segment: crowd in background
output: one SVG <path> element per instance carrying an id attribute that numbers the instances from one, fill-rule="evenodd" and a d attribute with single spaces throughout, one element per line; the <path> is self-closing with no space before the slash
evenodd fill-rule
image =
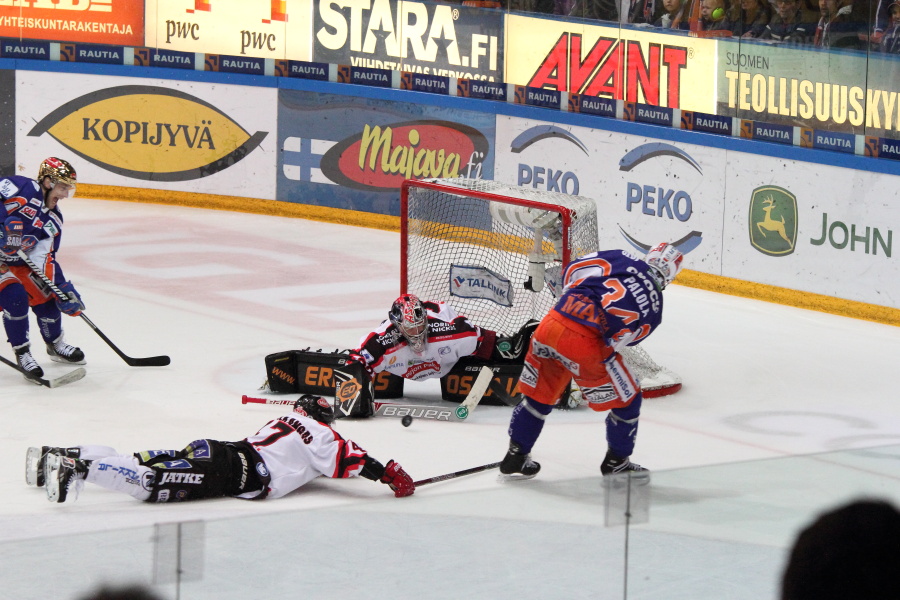
<path id="1" fill-rule="evenodd" d="M 820 48 L 836 48 L 900 54 L 900 0 L 462 0 L 464 5 L 485 6 L 524 12 L 548 14 L 695 32 L 700 37 L 725 37 L 748 38 L 807 45 Z"/>

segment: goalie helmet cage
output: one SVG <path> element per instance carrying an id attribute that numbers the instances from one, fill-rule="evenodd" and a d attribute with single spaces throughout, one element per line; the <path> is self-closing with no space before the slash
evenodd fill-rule
<path id="1" fill-rule="evenodd" d="M 478 325 L 511 336 L 529 319 L 539 320 L 555 305 L 562 267 L 575 258 L 598 250 L 597 210 L 595 201 L 590 198 L 528 188 L 482 179 L 455 178 L 407 180 L 401 186 L 401 293 L 413 293 L 423 300 L 444 301 Z M 641 381 L 646 397 L 673 393 L 682 387 L 680 377 L 654 362 L 646 352 L 636 346 L 628 348 L 622 353 Z"/>

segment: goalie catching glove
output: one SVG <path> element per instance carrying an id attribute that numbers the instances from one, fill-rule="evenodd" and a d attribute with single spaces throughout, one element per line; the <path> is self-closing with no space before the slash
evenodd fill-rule
<path id="1" fill-rule="evenodd" d="M 497 336 L 494 348 L 492 353 L 491 360 L 498 361 L 506 360 L 521 363 L 523 360 L 529 348 L 532 335 L 539 324 L 537 320 L 529 320 L 520 329 L 517 333 L 510 337 L 501 336 Z"/>
<path id="2" fill-rule="evenodd" d="M 412 479 L 399 464 L 391 459 L 384 468 L 384 473 L 380 479 L 381 482 L 386 484 L 393 490 L 395 497 L 399 498 L 412 495 L 415 491 L 415 486 Z"/>

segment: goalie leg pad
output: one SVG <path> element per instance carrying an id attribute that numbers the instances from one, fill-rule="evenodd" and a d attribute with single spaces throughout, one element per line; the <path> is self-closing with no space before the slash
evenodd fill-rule
<path id="1" fill-rule="evenodd" d="M 372 416 L 375 412 L 373 383 L 363 364 L 356 362 L 352 362 L 334 371 L 334 377 L 335 385 L 333 393 L 335 400 L 335 416 L 339 418 L 345 417 L 358 418 L 364 418 Z"/>

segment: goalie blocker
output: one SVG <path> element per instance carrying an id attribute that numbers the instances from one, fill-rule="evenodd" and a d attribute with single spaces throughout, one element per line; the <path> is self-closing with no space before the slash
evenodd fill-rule
<path id="1" fill-rule="evenodd" d="M 370 378 L 363 365 L 351 359 L 346 352 L 334 352 L 330 353 L 306 349 L 285 351 L 271 354 L 265 357 L 267 380 L 270 391 L 277 393 L 293 393 L 331 396 L 335 397 L 335 415 L 339 418 L 346 417 L 365 418 L 374 414 L 374 399 L 393 399 L 403 397 L 403 379 L 386 372 L 378 373 L 374 379 Z"/>

